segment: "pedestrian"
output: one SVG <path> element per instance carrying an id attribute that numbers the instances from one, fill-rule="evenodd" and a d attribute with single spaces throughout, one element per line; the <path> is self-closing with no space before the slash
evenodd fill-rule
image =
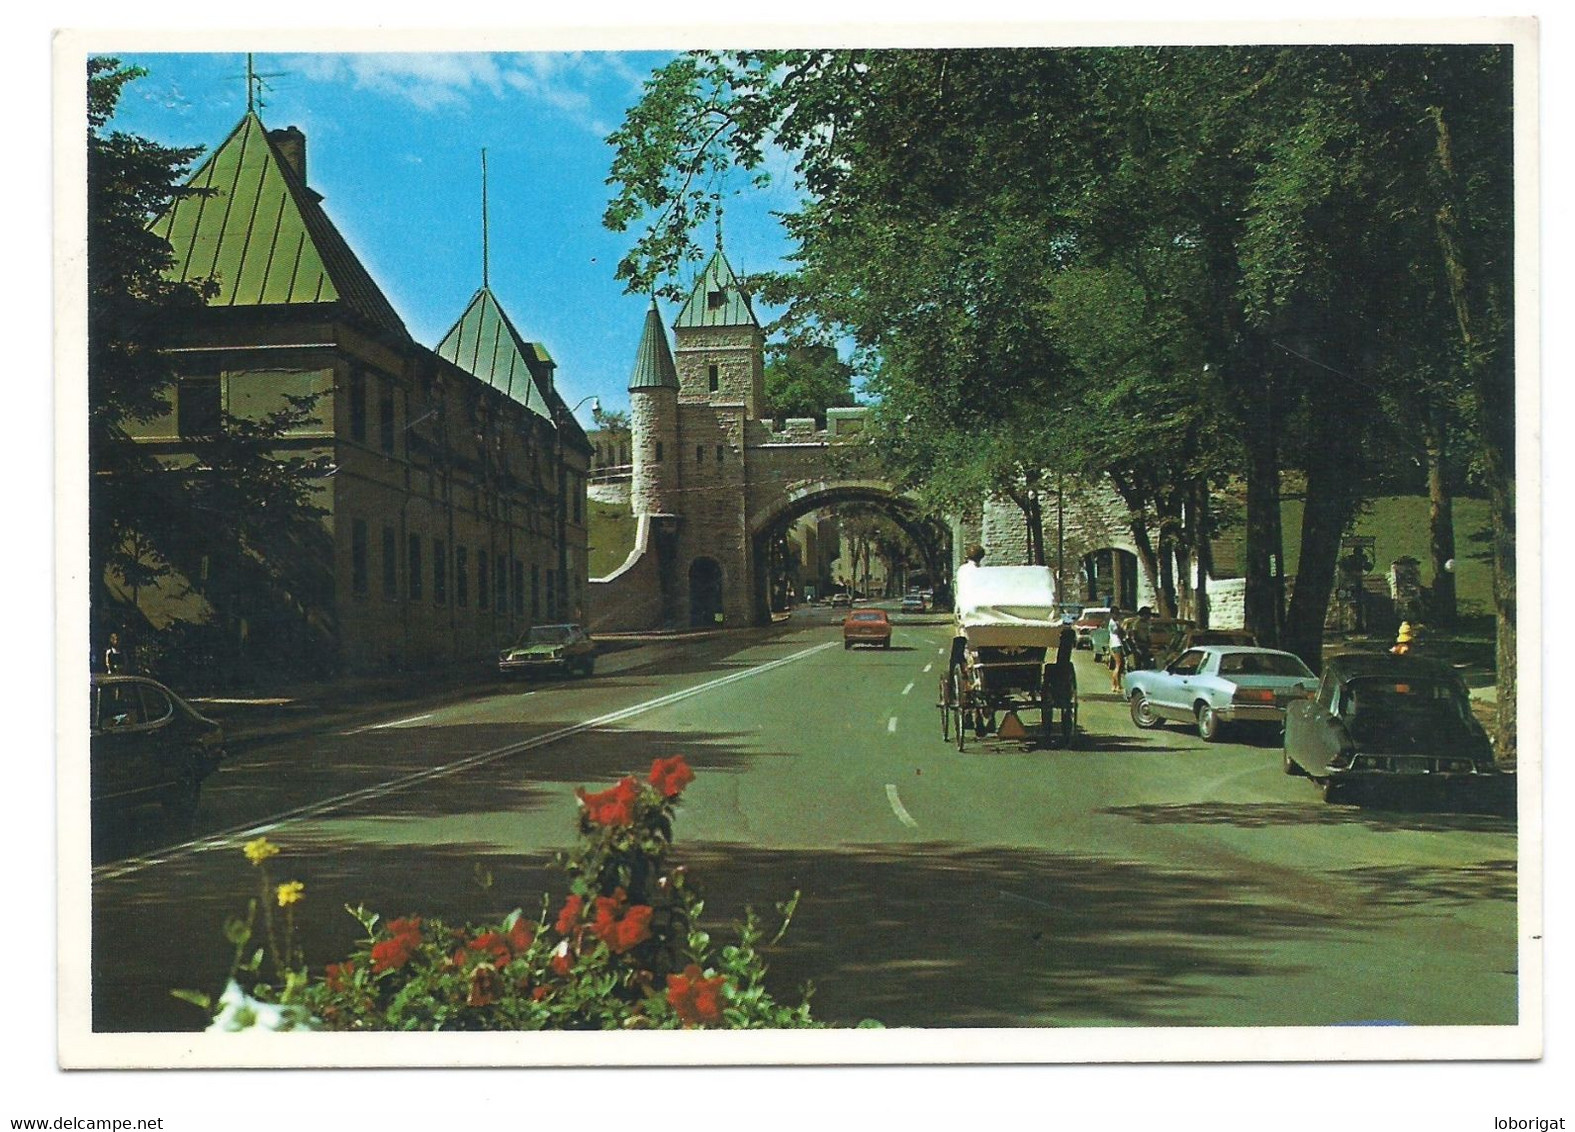
<path id="1" fill-rule="evenodd" d="M 119 644 L 118 633 L 111 632 L 104 656 L 104 671 L 111 674 L 119 672 L 122 668 L 123 660 Z"/>
<path id="2" fill-rule="evenodd" d="M 959 571 L 973 567 L 978 567 L 982 565 L 982 561 L 986 554 L 985 547 L 976 544 L 970 547 L 965 557 L 965 562 L 959 567 Z"/>
<path id="3" fill-rule="evenodd" d="M 1139 609 L 1137 617 L 1127 622 L 1123 638 L 1126 649 L 1126 668 L 1136 667 L 1145 668 L 1151 666 L 1153 659 L 1152 621 L 1153 613 L 1152 608 L 1145 605 Z"/>
<path id="4" fill-rule="evenodd" d="M 1416 628 L 1409 621 L 1405 621 L 1400 624 L 1395 644 L 1390 650 L 1394 655 L 1401 656 L 1408 655 L 1412 650 L 1417 634 Z"/>
<path id="5" fill-rule="evenodd" d="M 1125 671 L 1125 645 L 1120 623 L 1116 617 L 1112 616 L 1108 623 L 1111 672 L 1111 692 L 1122 693 L 1121 678 Z"/>

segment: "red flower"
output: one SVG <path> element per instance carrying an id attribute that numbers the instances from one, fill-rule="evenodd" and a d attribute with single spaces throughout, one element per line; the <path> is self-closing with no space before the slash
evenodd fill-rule
<path id="1" fill-rule="evenodd" d="M 583 910 L 584 898 L 578 895 L 572 895 L 567 898 L 554 926 L 559 934 L 568 934 L 573 928 L 579 919 Z"/>
<path id="2" fill-rule="evenodd" d="M 667 976 L 667 1000 L 685 1026 L 698 1026 L 717 1022 L 722 1018 L 721 991 L 726 982 L 726 976 L 704 977 L 700 968 L 691 963 L 682 974 Z"/>
<path id="3" fill-rule="evenodd" d="M 694 778 L 694 774 L 681 754 L 668 758 L 654 760 L 648 779 L 666 799 L 675 798 Z"/>
<path id="4" fill-rule="evenodd" d="M 390 938 L 374 944 L 371 950 L 372 972 L 377 973 L 386 970 L 398 969 L 407 963 L 421 944 L 421 919 L 417 917 L 395 919 L 389 924 Z"/>
<path id="5" fill-rule="evenodd" d="M 353 962 L 348 962 L 327 965 L 325 975 L 327 989 L 336 992 L 342 992 L 349 989 L 349 984 L 355 969 Z"/>
<path id="6" fill-rule="evenodd" d="M 590 930 L 616 954 L 625 952 L 651 937 L 650 926 L 654 910 L 648 905 L 625 906 L 625 892 L 619 888 L 613 897 L 598 898 L 595 903 L 595 914 Z"/>
<path id="7" fill-rule="evenodd" d="M 496 967 L 488 963 L 481 963 L 471 972 L 467 1006 L 478 1007 L 489 1005 L 498 1001 L 503 993 L 503 984 Z"/>
<path id="8" fill-rule="evenodd" d="M 531 992 L 532 1001 L 539 1002 L 545 999 L 550 992 L 546 986 L 536 986 Z"/>
<path id="9" fill-rule="evenodd" d="M 586 816 L 592 823 L 606 827 L 613 828 L 632 824 L 635 816 L 635 805 L 639 792 L 637 781 L 632 776 L 623 778 L 616 786 L 597 794 L 587 796 L 582 789 L 576 792 L 585 809 Z"/>
<path id="10" fill-rule="evenodd" d="M 522 916 L 509 931 L 506 937 L 508 945 L 516 957 L 528 950 L 534 941 L 534 931 Z"/>
<path id="11" fill-rule="evenodd" d="M 566 939 L 554 952 L 549 965 L 551 971 L 560 977 L 567 977 L 572 969 L 573 961 L 569 949 L 568 943 Z"/>
<path id="12" fill-rule="evenodd" d="M 504 937 L 495 931 L 489 931 L 483 933 L 468 944 L 468 949 L 472 952 L 488 954 L 496 965 L 506 965 L 512 957 L 509 946 Z"/>

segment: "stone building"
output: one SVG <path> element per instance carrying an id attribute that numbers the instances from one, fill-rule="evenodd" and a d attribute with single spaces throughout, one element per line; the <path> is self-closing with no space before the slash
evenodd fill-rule
<path id="1" fill-rule="evenodd" d="M 310 604 L 253 614 L 238 624 L 242 639 L 256 643 L 306 622 L 315 646 L 301 661 L 323 669 L 360 670 L 484 659 L 534 621 L 573 617 L 585 604 L 585 496 L 591 449 L 555 388 L 551 355 L 519 334 L 487 287 L 479 291 L 436 350 L 419 345 L 332 223 L 307 179 L 306 138 L 295 128 L 271 131 L 250 111 L 189 182 L 207 193 L 178 201 L 152 227 L 173 249 L 176 277 L 216 284 L 204 310 L 179 329 L 178 375 L 167 415 L 136 425 L 136 437 L 168 465 L 189 464 L 190 438 L 222 420 L 264 417 L 292 394 L 315 398 L 312 421 L 284 439 L 288 453 L 325 457 L 326 472 L 315 486 L 316 503 L 324 510 L 326 588 Z M 234 631 L 234 618 L 222 607 L 223 579 L 172 578 L 121 596 L 137 605 L 150 626 L 219 620 Z"/>

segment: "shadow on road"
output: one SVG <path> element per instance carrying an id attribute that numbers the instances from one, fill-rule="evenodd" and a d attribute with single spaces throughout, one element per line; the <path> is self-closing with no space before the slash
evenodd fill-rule
<path id="1" fill-rule="evenodd" d="M 1146 825 L 1186 824 L 1223 825 L 1247 829 L 1298 826 L 1361 826 L 1376 832 L 1460 832 L 1512 834 L 1517 830 L 1514 818 L 1501 815 L 1453 811 L 1405 811 L 1322 804 L 1310 791 L 1307 803 L 1250 803 L 1206 802 L 1108 807 L 1098 812 L 1124 817 Z"/>

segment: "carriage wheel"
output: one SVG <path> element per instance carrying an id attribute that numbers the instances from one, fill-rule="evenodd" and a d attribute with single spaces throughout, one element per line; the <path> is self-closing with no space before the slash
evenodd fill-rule
<path id="1" fill-rule="evenodd" d="M 939 683 L 938 701 L 940 710 L 942 733 L 943 741 L 949 741 L 952 705 L 950 695 L 950 684 L 947 678 L 942 677 Z"/>
<path id="2" fill-rule="evenodd" d="M 962 669 L 957 667 L 952 669 L 950 674 L 951 692 L 951 700 L 954 706 L 955 715 L 954 719 L 956 748 L 960 753 L 965 749 L 966 721 L 969 710 L 966 706 L 967 689 L 963 681 Z"/>

